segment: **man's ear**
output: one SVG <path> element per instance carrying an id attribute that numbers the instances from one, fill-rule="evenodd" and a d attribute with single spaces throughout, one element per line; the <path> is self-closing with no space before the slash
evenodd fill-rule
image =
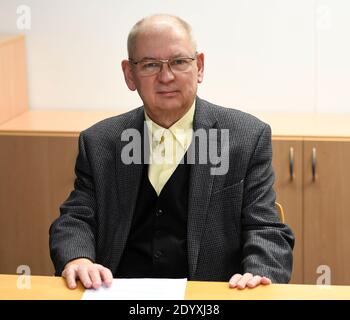
<path id="1" fill-rule="evenodd" d="M 204 73 L 204 54 L 203 53 L 197 54 L 197 61 L 196 59 L 198 71 L 197 82 L 200 83 L 203 81 Z"/>
<path id="2" fill-rule="evenodd" d="M 126 83 L 128 87 L 131 91 L 135 91 L 136 90 L 136 86 L 134 81 L 133 72 L 132 72 L 130 64 L 128 60 L 123 60 L 121 64 L 124 75 L 124 78 Z"/>

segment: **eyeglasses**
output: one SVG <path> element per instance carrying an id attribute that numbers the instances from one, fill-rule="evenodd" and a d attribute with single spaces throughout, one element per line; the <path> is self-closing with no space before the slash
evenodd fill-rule
<path id="1" fill-rule="evenodd" d="M 166 63 L 171 71 L 174 73 L 179 72 L 185 72 L 189 71 L 191 67 L 191 63 L 195 60 L 197 56 L 193 57 L 180 57 L 172 58 L 165 60 L 160 60 L 146 59 L 139 61 L 134 61 L 131 59 L 129 59 L 129 62 L 137 66 L 137 70 L 140 76 L 151 76 L 157 74 L 162 71 L 163 64 Z"/>

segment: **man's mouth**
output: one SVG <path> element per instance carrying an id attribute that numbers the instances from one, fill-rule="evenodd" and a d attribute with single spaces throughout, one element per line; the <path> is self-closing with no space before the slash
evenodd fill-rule
<path id="1" fill-rule="evenodd" d="M 174 96 L 178 94 L 178 91 L 175 90 L 171 91 L 172 90 L 168 90 L 166 91 L 158 91 L 157 93 L 161 95 L 162 96 L 164 96 L 169 97 Z"/>

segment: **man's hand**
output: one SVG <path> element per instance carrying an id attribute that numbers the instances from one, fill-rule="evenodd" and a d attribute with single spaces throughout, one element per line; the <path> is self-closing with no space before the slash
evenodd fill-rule
<path id="1" fill-rule="evenodd" d="M 71 261 L 67 263 L 62 273 L 62 277 L 66 278 L 67 287 L 74 290 L 77 286 L 76 280 L 78 279 L 81 281 L 85 288 L 91 288 L 98 289 L 102 284 L 109 286 L 112 284 L 113 276 L 111 271 L 107 268 L 99 264 L 94 263 L 88 259 L 80 258 Z"/>
<path id="2" fill-rule="evenodd" d="M 258 275 L 253 276 L 251 273 L 245 273 L 244 275 L 238 274 L 233 275 L 229 281 L 229 286 L 230 288 L 234 288 L 243 289 L 247 287 L 249 288 L 253 288 L 259 285 L 260 284 L 266 285 L 271 284 L 271 280 L 269 278 L 260 276 Z"/>

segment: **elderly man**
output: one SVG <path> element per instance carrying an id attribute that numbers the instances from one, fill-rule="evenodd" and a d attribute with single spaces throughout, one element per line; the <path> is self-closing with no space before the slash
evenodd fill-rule
<path id="1" fill-rule="evenodd" d="M 197 97 L 197 85 L 203 81 L 204 53 L 198 53 L 190 26 L 180 18 L 168 15 L 153 15 L 138 22 L 131 30 L 128 39 L 128 60 L 121 61 L 126 83 L 130 90 L 137 91 L 144 105 L 127 113 L 100 122 L 81 133 L 79 140 L 79 153 L 76 163 L 76 178 L 74 190 L 60 208 L 62 214 L 50 227 L 50 248 L 57 275 L 65 277 L 68 287 L 74 289 L 78 278 L 86 288 L 97 288 L 103 283 L 109 285 L 114 277 L 186 278 L 194 280 L 229 281 L 230 287 L 245 288 L 273 282 L 288 283 L 291 274 L 294 239 L 291 230 L 280 222 L 275 207 L 274 176 L 271 164 L 271 132 L 269 126 L 252 116 L 237 110 L 217 106 Z M 219 173 L 215 171 L 217 163 L 210 163 L 211 146 L 214 142 L 217 149 L 215 155 L 220 154 L 227 163 Z M 139 131 L 141 144 L 130 152 L 130 136 Z M 219 140 L 212 137 L 212 131 L 225 133 Z M 196 138 L 207 138 L 204 144 L 196 145 Z"/>

